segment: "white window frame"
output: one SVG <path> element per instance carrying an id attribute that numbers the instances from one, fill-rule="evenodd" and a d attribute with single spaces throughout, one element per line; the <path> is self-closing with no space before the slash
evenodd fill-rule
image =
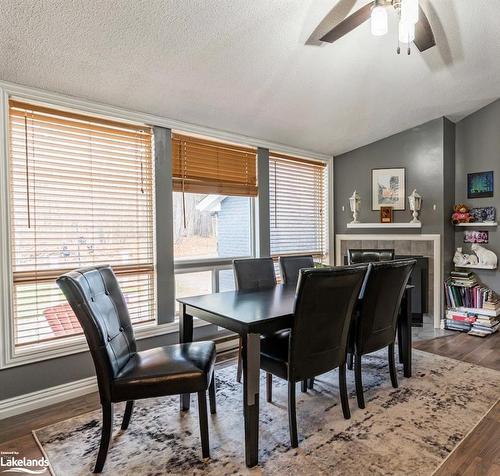
<path id="1" fill-rule="evenodd" d="M 138 112 L 94 102 L 0 80 L 0 203 L 7 204 L 9 196 L 8 185 L 8 104 L 10 96 L 30 102 L 41 102 L 56 107 L 76 110 L 93 115 L 172 129 L 230 142 L 279 151 L 287 154 L 307 157 L 328 161 L 331 167 L 333 157 L 326 154 L 316 153 L 293 147 L 288 147 L 281 144 L 201 126 L 160 116 Z M 14 343 L 12 329 L 12 295 L 10 249 L 9 206 L 2 205 L 0 211 L 0 369 L 8 368 L 88 351 L 88 347 L 83 335 L 38 344 L 28 351 L 13 353 Z M 147 323 L 136 328 L 135 333 L 138 340 L 159 335 L 178 332 L 178 319 L 165 324 Z M 253 220 L 252 255 L 256 256 L 256 232 L 261 226 L 255 218 L 255 199 L 253 199 Z M 197 263 L 207 269 L 214 266 L 215 260 Z M 195 319 L 194 326 L 198 327 L 210 324 Z M 329 242 L 333 243 L 333 224 L 330 229 Z M 176 267 L 192 264 L 185 261 L 182 265 L 177 261 Z M 328 195 L 333 196 L 331 184 Z M 235 258 L 228 258 L 228 262 Z"/>

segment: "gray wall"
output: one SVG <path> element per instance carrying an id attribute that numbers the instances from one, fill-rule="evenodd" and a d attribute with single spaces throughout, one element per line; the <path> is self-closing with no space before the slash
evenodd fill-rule
<path id="1" fill-rule="evenodd" d="M 498 214 L 500 210 L 500 99 L 470 115 L 458 123 L 456 127 L 457 140 L 456 145 L 456 174 L 455 187 L 456 203 L 462 202 L 471 207 L 495 206 Z M 495 188 L 494 197 L 490 198 L 467 199 L 466 181 L 467 173 L 488 171 L 494 170 Z M 500 278 L 498 270 L 475 270 L 482 282 L 500 293 Z M 500 255 L 500 231 L 496 228 L 483 228 L 489 230 L 489 243 L 484 246 Z M 455 232 L 455 245 L 469 249 L 463 243 L 463 237 L 464 233 L 462 229 L 457 228 Z"/>
<path id="2" fill-rule="evenodd" d="M 443 219 L 448 210 L 444 210 L 448 203 L 450 197 L 444 193 L 445 184 L 444 177 L 452 172 L 444 169 L 445 159 L 445 146 L 449 144 L 449 137 L 453 124 L 442 117 L 336 157 L 334 161 L 335 233 L 387 233 L 387 230 L 375 229 L 347 229 L 346 224 L 352 220 L 348 199 L 356 188 L 361 197 L 360 222 L 379 222 L 379 211 L 371 211 L 371 169 L 376 168 L 385 168 L 406 167 L 406 197 L 416 188 L 423 198 L 422 210 L 420 216 L 423 225 L 421 233 L 443 233 Z M 410 222 L 411 216 L 406 198 L 406 211 L 394 211 L 394 222 Z M 448 152 L 446 163 L 448 164 L 452 152 Z M 391 230 L 395 233 L 404 233 L 406 230 Z M 415 233 L 415 229 L 407 229 L 406 233 Z M 448 142 L 445 144 L 445 132 L 447 131 Z M 436 210 L 432 209 L 435 204 Z M 450 186 L 448 180 L 446 185 Z"/>

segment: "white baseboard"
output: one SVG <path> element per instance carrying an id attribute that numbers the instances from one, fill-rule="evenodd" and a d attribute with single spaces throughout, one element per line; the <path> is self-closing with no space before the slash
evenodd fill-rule
<path id="1" fill-rule="evenodd" d="M 79 380 L 21 395 L 0 401 L 0 420 L 41 408 L 57 403 L 91 393 L 98 390 L 97 385 L 96 377 L 94 376 Z M 234 340 L 228 340 L 216 344 L 217 352 L 220 353 L 238 347 Z"/>
<path id="2" fill-rule="evenodd" d="M 57 403 L 97 391 L 97 384 L 96 377 L 90 377 L 80 380 L 67 383 L 18 396 L 0 401 L 0 420 L 34 410 Z"/>

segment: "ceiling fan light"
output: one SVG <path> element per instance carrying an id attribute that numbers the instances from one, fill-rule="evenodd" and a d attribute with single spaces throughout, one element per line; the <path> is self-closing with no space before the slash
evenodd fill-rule
<path id="1" fill-rule="evenodd" d="M 401 21 L 407 23 L 411 23 L 416 24 L 419 19 L 419 4 L 418 0 L 401 0 Z"/>
<path id="2" fill-rule="evenodd" d="M 385 7 L 381 6 L 377 6 L 372 9 L 371 16 L 371 31 L 372 35 L 377 36 L 382 36 L 388 33 L 388 17 L 387 12 Z"/>
<path id="3" fill-rule="evenodd" d="M 411 43 L 415 38 L 415 24 L 413 23 L 403 22 L 402 19 L 399 23 L 399 42 L 402 43 L 406 43 L 404 44 Z"/>

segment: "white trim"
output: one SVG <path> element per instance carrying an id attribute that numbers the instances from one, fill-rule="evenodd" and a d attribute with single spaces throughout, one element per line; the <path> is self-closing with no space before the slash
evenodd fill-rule
<path id="1" fill-rule="evenodd" d="M 31 411 L 94 392 L 98 390 L 96 376 L 86 378 L 47 388 L 33 392 L 2 400 L 0 402 L 0 420 Z M 235 334 L 234 339 L 224 341 L 216 344 L 217 353 L 238 348 L 234 341 L 237 337 Z"/>
<path id="2" fill-rule="evenodd" d="M 367 229 L 382 228 L 391 228 L 395 229 L 400 228 L 422 228 L 422 223 L 401 222 L 403 223 L 382 223 L 378 222 L 376 223 L 347 223 L 346 227 L 349 228 Z"/>
<path id="3" fill-rule="evenodd" d="M 40 89 L 21 85 L 5 81 L 0 81 L 0 86 L 9 94 L 27 100 L 48 102 L 52 105 L 80 110 L 94 114 L 99 114 L 133 122 L 144 123 L 153 126 L 159 126 L 189 133 L 197 134 L 246 145 L 265 148 L 286 154 L 297 155 L 313 159 L 329 160 L 331 155 L 307 150 L 253 137 L 189 123 L 161 116 L 138 112 L 87 100 L 50 92 Z"/>
<path id="4" fill-rule="evenodd" d="M 328 176 L 327 185 L 328 188 L 327 193 L 328 211 L 327 216 L 328 238 L 328 242 L 329 264 L 332 265 L 334 264 L 335 251 L 335 231 L 334 222 L 335 218 L 334 197 L 334 158 L 332 157 L 327 163 L 327 172 Z"/>
<path id="5" fill-rule="evenodd" d="M 338 267 L 343 264 L 341 253 L 341 241 L 372 240 L 389 240 L 394 241 L 398 240 L 415 241 L 433 241 L 433 252 L 434 258 L 433 269 L 434 273 L 433 286 L 434 290 L 433 297 L 434 327 L 439 329 L 441 325 L 441 285 L 442 281 L 441 270 L 441 250 L 440 246 L 441 238 L 439 234 L 379 234 L 338 234 L 336 237 L 336 263 Z"/>
<path id="6" fill-rule="evenodd" d="M 48 388 L 22 395 L 0 401 L 0 420 L 6 418 L 24 413 L 67 400 L 85 395 L 97 391 L 97 385 L 96 376 L 83 379 Z"/>

